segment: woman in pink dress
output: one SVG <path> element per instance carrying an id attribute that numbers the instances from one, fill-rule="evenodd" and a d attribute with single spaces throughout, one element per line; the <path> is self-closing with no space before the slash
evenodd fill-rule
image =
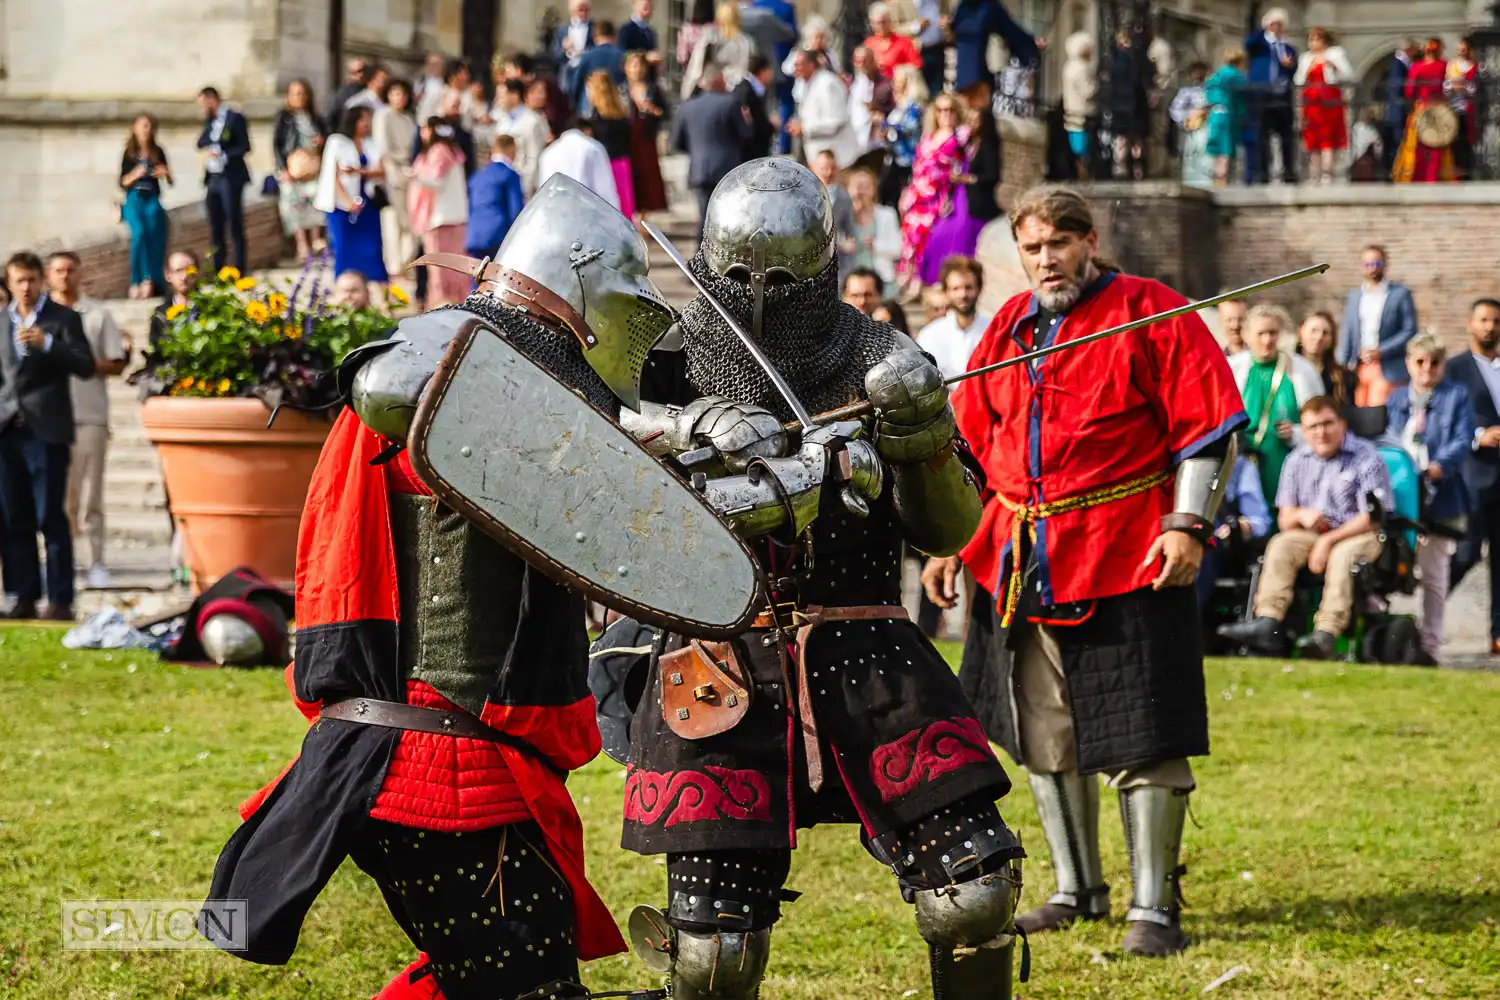
<path id="1" fill-rule="evenodd" d="M 926 135 L 918 143 L 913 160 L 911 182 L 898 200 L 901 215 L 902 251 L 897 266 L 898 278 L 905 292 L 921 280 L 922 264 L 934 224 L 951 213 L 956 185 L 955 177 L 963 174 L 965 137 L 959 127 L 958 106 L 953 94 L 941 94 L 933 101 Z"/>

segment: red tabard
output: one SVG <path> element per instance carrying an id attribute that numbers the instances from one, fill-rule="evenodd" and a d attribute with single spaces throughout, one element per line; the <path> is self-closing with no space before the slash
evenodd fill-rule
<path id="1" fill-rule="evenodd" d="M 1196 313 L 1045 357 L 1036 366 L 1018 365 L 961 383 L 953 398 L 959 428 L 984 466 L 988 481 L 981 525 L 961 557 L 985 588 L 1003 600 L 1015 516 L 995 495 L 1029 507 L 1125 485 L 1165 471 L 1235 431 L 1246 419 L 1241 398 L 1220 347 Z M 1039 573 L 1034 582 L 1044 605 L 1087 601 L 1121 594 L 1149 585 L 1160 568 L 1143 564 L 1161 517 L 1172 509 L 1171 479 L 1121 499 L 1041 518 L 1035 526 Z M 1184 304 L 1185 298 L 1154 280 L 1107 272 L 1051 330 L 1034 331 L 1039 306 L 1030 292 L 1015 296 L 998 312 L 969 360 L 970 370 L 1026 352 L 1017 332 L 1035 348 L 1066 341 Z"/>

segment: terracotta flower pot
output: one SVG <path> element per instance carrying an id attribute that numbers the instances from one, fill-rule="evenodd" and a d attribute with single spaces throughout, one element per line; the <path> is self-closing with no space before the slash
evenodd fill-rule
<path id="1" fill-rule="evenodd" d="M 259 400 L 152 396 L 143 406 L 142 421 L 149 437 L 158 450 L 173 517 L 183 535 L 183 554 L 197 589 L 201 591 L 237 565 L 250 566 L 269 579 L 290 589 L 294 580 L 298 528 L 307 490 L 324 442 L 332 426 L 326 416 L 282 410 L 272 429 L 265 428 L 270 412 Z"/>

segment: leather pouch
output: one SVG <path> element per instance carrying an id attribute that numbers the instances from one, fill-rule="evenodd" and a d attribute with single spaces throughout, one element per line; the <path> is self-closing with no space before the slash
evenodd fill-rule
<path id="1" fill-rule="evenodd" d="M 701 739 L 728 731 L 742 720 L 749 708 L 751 697 L 747 671 L 740 665 L 732 643 L 705 642 L 693 639 L 686 646 L 660 656 L 663 719 L 674 733 L 683 739 Z"/>

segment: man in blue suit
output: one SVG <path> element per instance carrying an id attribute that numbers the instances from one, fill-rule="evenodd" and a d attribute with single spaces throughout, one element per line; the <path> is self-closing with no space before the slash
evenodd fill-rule
<path id="1" fill-rule="evenodd" d="M 796 116 L 795 102 L 792 95 L 795 80 L 783 71 L 782 67 L 794 44 L 797 30 L 796 9 L 786 0 L 753 0 L 752 6 L 769 11 L 792 32 L 791 39 L 776 43 L 773 56 L 767 55 L 774 71 L 774 84 L 780 126 L 779 130 L 778 149 L 783 154 L 790 153 L 791 137 L 785 125 Z"/>
<path id="2" fill-rule="evenodd" d="M 1244 45 L 1249 60 L 1247 125 L 1244 133 L 1245 155 L 1245 184 L 1269 183 L 1270 163 L 1270 136 L 1277 135 L 1281 139 L 1283 179 L 1288 184 L 1295 183 L 1297 149 L 1292 98 L 1292 83 L 1297 64 L 1298 52 L 1284 37 L 1288 14 L 1280 8 L 1271 8 L 1262 19 L 1263 30 L 1247 36 Z"/>
<path id="3" fill-rule="evenodd" d="M 650 22 L 653 9 L 653 0 L 635 0 L 632 9 L 632 17 L 619 28 L 616 45 L 625 53 L 637 51 L 644 52 L 653 74 L 661 60 L 657 36 Z"/>
<path id="4" fill-rule="evenodd" d="M 1405 88 L 1412 64 L 1421 54 L 1421 47 L 1415 38 L 1407 38 L 1395 53 L 1388 67 L 1383 85 L 1384 113 L 1382 124 L 1382 150 L 1383 180 L 1390 180 L 1399 147 L 1405 135 L 1407 120 L 1412 107 L 1405 93 Z"/>
<path id="5" fill-rule="evenodd" d="M 1361 363 L 1379 362 L 1384 379 L 1394 386 L 1409 381 L 1405 358 L 1406 344 L 1417 333 L 1417 314 L 1410 290 L 1406 286 L 1386 280 L 1387 257 L 1383 247 L 1372 245 L 1365 248 L 1362 255 L 1363 284 L 1348 295 L 1337 353 L 1338 363 L 1354 369 Z"/>
<path id="6" fill-rule="evenodd" d="M 572 69 L 569 86 L 569 95 L 578 118 L 589 117 L 591 109 L 586 90 L 587 80 L 595 71 L 607 71 L 616 87 L 625 84 L 624 65 L 624 53 L 616 43 L 615 29 L 612 22 L 602 20 L 596 23 L 594 31 L 595 45 L 583 54 Z"/>
<path id="7" fill-rule="evenodd" d="M 1445 379 L 1466 387 L 1473 412 L 1476 431 L 1461 474 L 1472 505 L 1465 535 L 1450 563 L 1449 591 L 1455 589 L 1465 574 L 1479 563 L 1485 544 L 1489 546 L 1491 655 L 1500 655 L 1500 301 L 1484 297 L 1473 304 L 1467 326 L 1470 350 L 1454 356 L 1447 364 Z"/>
<path id="8" fill-rule="evenodd" d="M 509 229 L 524 206 L 524 196 L 519 173 L 511 166 L 517 149 L 514 136 L 502 133 L 494 136 L 491 162 L 472 176 L 468 183 L 469 214 L 466 238 L 466 251 L 472 258 L 495 257 Z"/>
<path id="9" fill-rule="evenodd" d="M 212 250 L 212 267 L 216 272 L 225 265 L 225 253 L 228 242 L 233 244 L 233 265 L 242 272 L 247 268 L 243 212 L 243 190 L 251 182 L 245 159 L 251 148 L 249 129 L 245 116 L 224 105 L 215 87 L 205 87 L 198 96 L 198 103 L 206 117 L 197 144 L 198 149 L 204 150 L 206 206 L 211 228 Z"/>
<path id="10" fill-rule="evenodd" d="M 550 54 L 556 67 L 561 85 L 566 89 L 570 87 L 573 70 L 579 58 L 595 44 L 594 22 L 590 18 L 590 0 L 572 0 L 570 7 L 570 21 L 555 30 Z"/>

